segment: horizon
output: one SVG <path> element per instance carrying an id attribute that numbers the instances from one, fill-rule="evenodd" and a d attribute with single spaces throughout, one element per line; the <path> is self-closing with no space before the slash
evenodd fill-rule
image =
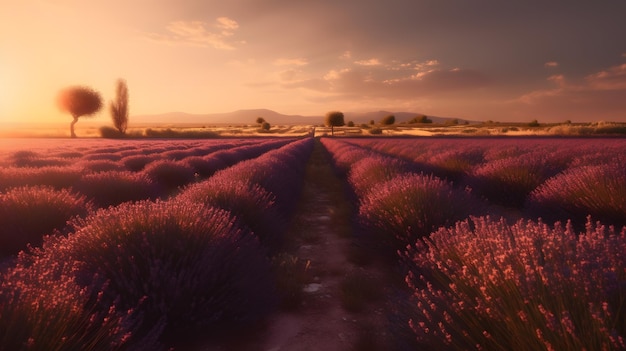
<path id="1" fill-rule="evenodd" d="M 210 114 L 264 108 L 288 115 L 322 116 L 330 109 L 358 113 L 375 111 L 410 112 L 476 121 L 524 122 L 534 120 L 547 123 L 605 121 L 626 122 L 626 29 L 621 18 L 626 11 L 626 2 L 592 3 L 581 0 L 572 1 L 505 3 L 488 0 L 467 2 L 426 0 L 383 3 L 372 0 L 364 1 L 297 3 L 276 0 L 259 3 L 249 0 L 239 0 L 211 5 L 199 0 L 152 4 L 145 1 L 130 2 L 97 0 L 87 3 L 76 0 L 4 0 L 0 22 L 0 123 L 69 123 L 72 117 L 59 111 L 54 102 L 55 95 L 66 86 L 85 85 L 101 93 L 104 107 L 95 117 L 109 119 L 107 105 L 113 97 L 116 79 L 125 79 L 129 85 L 131 117 L 180 111 L 191 114 Z"/>

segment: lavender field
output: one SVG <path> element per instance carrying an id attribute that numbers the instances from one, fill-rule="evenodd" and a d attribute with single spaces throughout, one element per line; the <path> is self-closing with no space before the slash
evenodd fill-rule
<path id="1" fill-rule="evenodd" d="M 305 138 L 180 140 L 110 140 L 0 139 L 0 350 L 176 350 L 180 340 L 202 333 L 208 338 L 232 331 L 244 337 L 246 329 L 285 308 L 290 293 L 284 289 L 284 262 L 287 230 L 302 196 L 306 168 L 314 148 L 320 148 L 344 188 L 344 195 L 351 205 L 352 241 L 402 283 L 385 287 L 387 333 L 389 337 L 382 350 L 614 350 L 626 348 L 626 139 L 614 138 Z"/>

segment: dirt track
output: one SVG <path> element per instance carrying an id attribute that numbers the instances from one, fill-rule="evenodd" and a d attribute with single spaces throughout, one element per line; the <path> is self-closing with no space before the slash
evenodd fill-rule
<path id="1" fill-rule="evenodd" d="M 381 270 L 374 265 L 359 267 L 349 261 L 352 247 L 350 207 L 343 192 L 342 184 L 333 172 L 322 145 L 318 141 L 307 166 L 302 199 L 295 212 L 291 227 L 288 232 L 289 252 L 300 259 L 311 261 L 301 305 L 292 311 L 275 313 L 254 333 L 214 345 L 205 345 L 198 350 L 243 351 L 312 351 L 316 350 L 335 351 L 353 350 L 358 351 L 384 350 L 386 334 L 384 324 L 385 299 L 369 302 L 362 312 L 349 312 L 343 306 L 341 299 L 341 284 L 345 277 L 357 270 L 379 283 L 383 278 Z"/>

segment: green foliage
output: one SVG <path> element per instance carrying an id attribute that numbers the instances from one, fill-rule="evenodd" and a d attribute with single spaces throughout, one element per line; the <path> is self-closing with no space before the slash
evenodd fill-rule
<path id="1" fill-rule="evenodd" d="M 325 121 L 325 125 L 331 127 L 331 134 L 335 135 L 334 134 L 334 127 L 337 126 L 341 126 L 345 125 L 344 120 L 344 115 L 342 112 L 338 111 L 330 111 L 326 113 Z"/>
<path id="2" fill-rule="evenodd" d="M 128 89 L 125 80 L 121 79 L 117 80 L 116 93 L 116 100 L 110 102 L 110 110 L 113 123 L 115 127 L 121 134 L 125 134 L 128 124 L 129 115 L 128 98 Z"/>
<path id="3" fill-rule="evenodd" d="M 256 123 L 259 124 L 264 124 L 262 123 L 266 122 L 264 118 L 260 117 L 259 116 L 256 120 Z"/>
<path id="4" fill-rule="evenodd" d="M 381 120 L 381 124 L 386 125 L 391 125 L 395 123 L 395 116 L 392 114 L 386 116 Z"/>
<path id="5" fill-rule="evenodd" d="M 76 137 L 74 130 L 74 126 L 79 117 L 93 115 L 101 109 L 102 105 L 102 100 L 100 94 L 91 88 L 79 86 L 73 86 L 60 91 L 56 98 L 57 105 L 62 111 L 70 113 L 74 119 L 70 125 L 71 137 Z"/>
<path id="6" fill-rule="evenodd" d="M 532 121 L 527 125 L 530 127 L 539 127 L 540 125 L 539 123 L 536 119 Z"/>
<path id="7" fill-rule="evenodd" d="M 372 134 L 379 135 L 377 134 L 382 134 L 382 129 L 378 128 L 373 128 L 369 130 L 369 133 Z"/>
<path id="8" fill-rule="evenodd" d="M 102 138 L 117 139 L 122 138 L 126 135 L 122 133 L 119 130 L 109 126 L 103 126 L 98 129 Z"/>
<path id="9" fill-rule="evenodd" d="M 266 122 L 263 122 L 261 125 L 261 130 L 266 131 L 264 132 L 268 132 L 269 131 L 271 127 L 270 123 Z"/>
<path id="10" fill-rule="evenodd" d="M 353 121 L 348 121 L 347 126 L 350 127 L 354 127 L 355 125 Z"/>
<path id="11" fill-rule="evenodd" d="M 409 121 L 408 123 L 410 124 L 419 123 L 430 123 L 434 122 L 425 115 L 420 115 L 422 116 L 417 116 L 410 120 Z"/>

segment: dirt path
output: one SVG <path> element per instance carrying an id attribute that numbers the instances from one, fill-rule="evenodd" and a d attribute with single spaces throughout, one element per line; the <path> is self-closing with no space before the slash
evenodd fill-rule
<path id="1" fill-rule="evenodd" d="M 369 298 L 364 302 L 357 296 L 349 295 L 362 293 L 361 289 L 378 290 L 382 293 L 380 281 L 384 281 L 383 273 L 373 265 L 360 267 L 351 262 L 350 257 L 358 257 L 353 244 L 350 205 L 347 201 L 340 181 L 333 172 L 322 145 L 316 140 L 316 146 L 307 166 L 302 199 L 295 210 L 294 219 L 288 232 L 289 242 L 287 251 L 301 260 L 308 260 L 310 264 L 300 306 L 289 312 L 280 312 L 272 316 L 259 331 L 233 344 L 201 349 L 206 350 L 243 351 L 312 351 L 316 350 L 333 351 L 361 351 L 384 350 L 386 336 L 384 324 L 385 298 Z M 341 290 L 349 278 L 356 282 L 346 293 Z M 346 309 L 346 303 L 350 305 L 351 312 Z"/>

